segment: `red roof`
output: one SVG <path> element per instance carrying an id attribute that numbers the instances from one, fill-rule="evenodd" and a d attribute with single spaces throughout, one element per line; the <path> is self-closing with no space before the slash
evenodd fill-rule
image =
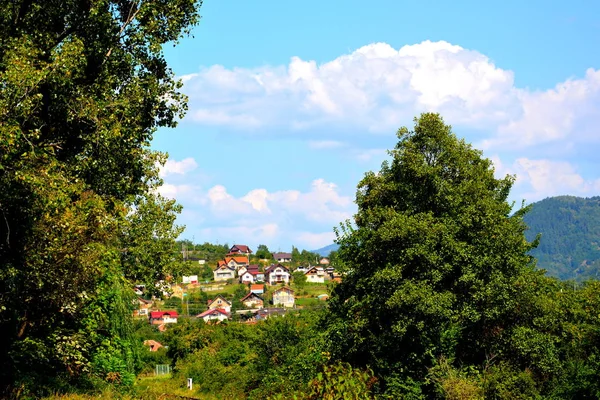
<path id="1" fill-rule="evenodd" d="M 229 257 L 225 258 L 225 263 L 227 263 L 227 264 L 232 260 L 233 260 L 237 263 L 248 263 L 248 258 L 245 256 L 239 256 L 235 257 Z"/>
<path id="2" fill-rule="evenodd" d="M 179 316 L 178 315 L 177 311 L 173 310 L 167 310 L 165 311 L 153 311 L 150 313 L 150 317 L 154 319 L 158 319 L 163 318 L 164 315 L 168 315 L 167 316 L 176 318 Z"/>
<path id="3" fill-rule="evenodd" d="M 262 284 L 252 284 L 250 288 L 252 289 L 250 290 L 264 290 L 264 285 Z"/>
<path id="4" fill-rule="evenodd" d="M 237 245 L 233 245 L 230 250 L 230 253 L 235 253 L 236 251 L 234 250 L 237 250 L 237 252 L 246 253 L 250 253 L 252 252 L 247 245 L 239 245 L 235 244 Z"/>
<path id="5" fill-rule="evenodd" d="M 240 300 L 242 302 L 249 298 L 249 297 L 254 296 L 258 297 L 261 301 L 263 299 L 257 294 L 253 292 L 251 292 L 249 293 Z"/>
<path id="6" fill-rule="evenodd" d="M 227 316 L 228 316 L 227 312 L 223 309 L 210 309 L 196 316 L 198 318 L 202 318 L 209 315 L 214 315 L 221 314 Z"/>

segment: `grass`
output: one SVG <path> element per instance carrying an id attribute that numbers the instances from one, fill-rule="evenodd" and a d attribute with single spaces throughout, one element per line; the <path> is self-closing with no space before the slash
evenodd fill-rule
<path id="1" fill-rule="evenodd" d="M 110 387 L 101 392 L 93 394 L 73 394 L 53 395 L 42 400 L 80 400 L 103 399 L 114 400 L 112 399 L 127 400 L 151 400 L 168 399 L 164 395 L 179 396 L 201 400 L 212 400 L 212 397 L 199 396 L 193 391 L 188 390 L 185 386 L 185 382 L 179 382 L 171 377 L 171 375 L 162 375 L 164 376 L 141 377 L 137 379 L 134 387 L 130 392 L 124 393 L 118 391 Z"/>
<path id="2" fill-rule="evenodd" d="M 322 301 L 316 298 L 298 298 L 294 301 L 296 305 L 302 307 L 307 307 L 316 306 L 324 304 L 324 301 Z"/>

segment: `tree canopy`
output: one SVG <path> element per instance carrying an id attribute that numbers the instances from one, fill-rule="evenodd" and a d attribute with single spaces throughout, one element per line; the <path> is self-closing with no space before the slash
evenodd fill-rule
<path id="1" fill-rule="evenodd" d="M 479 365 L 494 354 L 502 351 L 502 338 L 514 323 L 515 310 L 520 306 L 523 294 L 520 289 L 523 279 L 533 272 L 533 260 L 527 253 L 534 245 L 524 240 L 526 227 L 522 219 L 525 208 L 513 213 L 507 198 L 515 177 L 495 178 L 492 163 L 469 145 L 455 136 L 439 115 L 428 113 L 416 118 L 414 129 L 402 128 L 398 131 L 398 143 L 378 173 L 368 172 L 358 186 L 356 198 L 358 210 L 353 223 L 348 221 L 337 230 L 339 243 L 338 262 L 347 270 L 343 282 L 335 288 L 331 301 L 331 311 L 335 318 L 328 328 L 332 336 L 333 352 L 356 365 L 370 365 L 387 378 L 387 384 L 398 395 L 406 395 L 412 382 L 424 382 L 429 369 L 439 359 L 445 357 Z"/>
<path id="2" fill-rule="evenodd" d="M 55 2 L 20 0 L 0 2 L 0 209 L 0 332 L 3 344 L 0 349 L 0 385 L 5 391 L 11 388 L 52 387 L 56 381 L 71 382 L 89 376 L 124 380 L 131 371 L 132 355 L 127 346 L 127 319 L 121 318 L 131 312 L 127 278 L 141 279 L 141 275 L 156 278 L 165 274 L 174 258 L 165 249 L 175 235 L 170 229 L 178 207 L 154 193 L 160 183 L 157 166 L 165 161 L 165 156 L 149 149 L 150 140 L 157 127 L 173 127 L 186 108 L 185 98 L 179 91 L 180 85 L 164 59 L 161 46 L 176 40 L 198 21 L 199 0 L 148 1 L 104 0 Z"/>

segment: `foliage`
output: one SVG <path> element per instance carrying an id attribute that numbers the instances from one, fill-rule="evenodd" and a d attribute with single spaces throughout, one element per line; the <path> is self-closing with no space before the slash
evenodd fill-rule
<path id="1" fill-rule="evenodd" d="M 600 197 L 582 198 L 571 196 L 560 196 L 542 200 L 531 205 L 531 210 L 523 219 L 530 228 L 526 235 L 530 240 L 537 234 L 541 234 L 541 239 L 538 247 L 531 250 L 531 254 L 538 259 L 538 266 L 546 270 L 548 274 L 564 280 L 570 279 L 581 281 L 589 278 L 598 279 L 600 272 Z"/>
<path id="2" fill-rule="evenodd" d="M 296 288 L 301 289 L 305 287 L 307 281 L 307 277 L 306 276 L 303 272 L 299 271 L 296 271 L 292 273 L 292 280 Z"/>
<path id="3" fill-rule="evenodd" d="M 399 142 L 391 153 L 392 161 L 383 163 L 380 173 L 369 172 L 359 184 L 356 201 L 358 208 L 354 226 L 348 222 L 338 230 L 339 256 L 347 270 L 342 283 L 335 287 L 329 304 L 334 318 L 328 327 L 334 356 L 355 365 L 371 365 L 377 374 L 384 377 L 403 371 L 401 380 L 423 382 L 435 358 L 446 357 L 478 365 L 483 363 L 490 352 L 502 351 L 500 333 L 515 324 L 513 316 L 523 300 L 523 292 L 516 284 L 525 276 L 532 275 L 533 265 L 527 253 L 532 247 L 524 238 L 523 210 L 511 214 L 511 205 L 506 201 L 514 178 L 495 179 L 491 162 L 481 157 L 481 153 L 457 138 L 438 114 L 424 114 L 415 119 L 414 131 L 403 128 L 398 131 Z M 427 393 L 433 388 L 423 387 Z"/>
<path id="4" fill-rule="evenodd" d="M 178 249 L 186 248 L 187 258 L 194 258 L 203 259 L 210 263 L 215 263 L 220 260 L 223 259 L 231 247 L 227 244 L 213 244 L 206 242 L 202 244 L 195 244 L 188 240 L 181 240 L 177 242 Z"/>
<path id="5" fill-rule="evenodd" d="M 266 245 L 262 244 L 259 244 L 256 251 L 255 256 L 260 259 L 266 259 L 271 260 L 272 258 L 272 254 L 271 252 Z"/>
<path id="6" fill-rule="evenodd" d="M 160 183 L 158 167 L 167 157 L 149 149 L 153 132 L 159 127 L 173 127 L 185 110 L 185 97 L 178 91 L 181 86 L 164 60 L 162 46 L 177 39 L 198 21 L 198 0 L 176 0 L 169 2 L 133 1 L 73 1 L 49 2 L 23 0 L 0 3 L 0 186 L 0 308 L 0 393 L 34 394 L 98 379 L 129 385 L 135 357 L 130 350 L 130 284 L 123 277 L 150 281 L 174 267 L 170 243 L 177 233 L 171 226 L 178 207 L 152 193 Z"/>

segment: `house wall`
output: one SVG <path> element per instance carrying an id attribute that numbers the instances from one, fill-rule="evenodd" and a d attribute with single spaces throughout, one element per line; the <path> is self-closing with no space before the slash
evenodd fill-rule
<path id="1" fill-rule="evenodd" d="M 216 309 L 220 308 L 225 310 L 225 311 L 229 313 L 231 309 L 231 305 L 224 301 L 220 299 L 216 299 L 218 300 L 212 302 L 209 306 L 209 309 Z"/>
<path id="2" fill-rule="evenodd" d="M 280 292 L 278 293 L 274 293 L 273 296 L 273 304 L 276 305 L 282 305 L 285 307 L 293 307 L 295 302 L 295 300 L 294 295 L 290 294 L 286 292 Z"/>
<path id="3" fill-rule="evenodd" d="M 307 282 L 316 283 L 324 283 L 324 276 L 320 276 L 316 274 L 308 274 L 310 275 L 306 275 L 307 281 Z"/>
<path id="4" fill-rule="evenodd" d="M 235 279 L 235 272 L 228 269 L 220 269 L 213 272 L 215 281 L 225 281 L 229 279 Z"/>
<path id="5" fill-rule="evenodd" d="M 206 322 L 213 321 L 222 321 L 228 319 L 227 316 L 226 316 L 222 314 L 217 314 L 219 315 L 208 315 L 204 317 L 203 316 L 203 320 Z"/>
<path id="6" fill-rule="evenodd" d="M 280 268 L 278 268 L 270 272 L 268 276 L 269 284 L 279 283 L 283 282 L 287 284 L 288 282 L 289 284 L 289 273 L 284 270 Z"/>
<path id="7" fill-rule="evenodd" d="M 254 283 L 254 279 L 253 275 L 249 273 L 246 273 L 241 276 L 241 282 L 244 283 Z"/>
<path id="8" fill-rule="evenodd" d="M 243 303 L 246 307 L 253 308 L 263 308 L 263 301 L 256 299 L 251 299 L 253 300 L 248 300 Z"/>

